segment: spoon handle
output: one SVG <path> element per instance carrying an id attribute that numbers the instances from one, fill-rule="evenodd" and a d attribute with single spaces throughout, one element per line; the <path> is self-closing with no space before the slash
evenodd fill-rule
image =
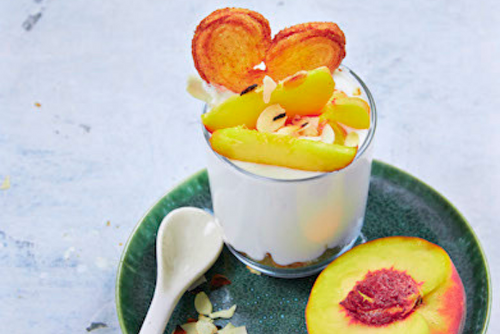
<path id="1" fill-rule="evenodd" d="M 163 334 L 166 326 L 174 309 L 178 302 L 183 292 L 183 291 L 176 294 L 176 295 L 162 289 L 156 288 L 151 304 L 145 319 L 141 328 L 139 334 Z"/>

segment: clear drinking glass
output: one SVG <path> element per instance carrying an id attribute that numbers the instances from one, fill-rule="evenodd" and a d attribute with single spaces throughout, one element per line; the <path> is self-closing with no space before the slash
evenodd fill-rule
<path id="1" fill-rule="evenodd" d="M 235 165 L 228 159 L 212 150 L 209 141 L 210 133 L 203 128 L 208 150 L 208 170 L 214 213 L 224 232 L 224 239 L 229 249 L 241 262 L 267 275 L 285 278 L 295 278 L 308 276 L 320 271 L 338 256 L 352 247 L 360 234 L 363 224 L 369 187 L 372 158 L 373 139 L 376 127 L 377 115 L 375 104 L 371 93 L 359 77 L 345 66 L 341 66 L 342 71 L 349 73 L 360 86 L 371 107 L 371 125 L 366 138 L 359 149 L 354 161 L 344 169 L 307 178 L 290 180 L 276 179 L 253 174 Z"/>

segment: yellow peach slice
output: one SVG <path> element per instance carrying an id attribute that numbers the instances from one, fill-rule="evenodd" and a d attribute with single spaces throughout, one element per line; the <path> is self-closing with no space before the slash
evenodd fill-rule
<path id="1" fill-rule="evenodd" d="M 370 106 L 365 100 L 355 97 L 339 97 L 335 98 L 324 107 L 320 119 L 323 120 L 335 121 L 353 128 L 356 129 L 368 129 L 370 126 Z"/>
<path id="2" fill-rule="evenodd" d="M 206 113 L 201 116 L 204 125 L 208 131 L 212 132 L 218 129 L 226 128 L 241 125 L 254 129 L 258 118 L 262 111 L 266 108 L 267 104 L 263 102 L 262 89 L 255 89 L 245 94 L 232 96 Z"/>
<path id="3" fill-rule="evenodd" d="M 278 103 L 286 110 L 288 115 L 319 115 L 322 109 L 333 94 L 335 83 L 327 67 L 322 67 L 308 72 L 304 71 L 300 71 L 295 75 L 288 78 L 281 82 L 271 96 L 271 103 Z"/>
<path id="4" fill-rule="evenodd" d="M 211 145 L 214 151 L 230 159 L 285 167 L 302 170 L 324 172 L 329 172 L 344 168 L 352 162 L 357 152 L 357 148 L 353 148 L 296 138 L 291 136 L 287 136 L 271 133 L 262 133 L 255 130 L 250 130 L 239 127 L 216 130 L 210 138 Z"/>
<path id="5" fill-rule="evenodd" d="M 211 132 L 219 129 L 243 125 L 250 129 L 255 129 L 257 119 L 262 111 L 269 105 L 280 104 L 287 112 L 288 116 L 300 115 L 319 114 L 331 96 L 335 85 L 333 79 L 326 68 L 320 68 L 307 72 L 301 72 L 296 76 L 290 78 L 282 82 L 271 92 L 270 100 L 269 104 L 264 102 L 263 87 L 259 87 L 239 95 L 235 95 L 213 108 L 208 112 L 202 115 L 202 121 L 206 128 Z"/>
<path id="6" fill-rule="evenodd" d="M 347 136 L 347 131 L 340 125 L 336 122 L 332 121 L 329 121 L 328 123 L 331 127 L 333 130 L 335 134 L 335 139 L 334 143 L 340 145 L 344 145 L 345 140 Z"/>

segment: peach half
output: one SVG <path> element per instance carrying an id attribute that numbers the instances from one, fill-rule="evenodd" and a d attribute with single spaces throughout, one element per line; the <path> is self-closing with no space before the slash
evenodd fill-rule
<path id="1" fill-rule="evenodd" d="M 257 120 L 261 112 L 269 105 L 278 104 L 286 110 L 288 116 L 319 114 L 332 95 L 334 90 L 335 84 L 327 67 L 322 67 L 308 72 L 302 71 L 280 82 L 272 93 L 269 103 L 265 103 L 263 97 L 263 90 L 262 86 L 246 92 L 248 89 L 244 91 L 239 95 L 232 96 L 206 113 L 202 115 L 202 121 L 206 128 L 211 132 L 220 129 L 243 125 L 250 129 L 255 129 Z"/>
<path id="2" fill-rule="evenodd" d="M 240 127 L 216 130 L 209 140 L 214 151 L 230 159 L 263 164 L 285 167 L 302 170 L 324 172 L 329 172 L 344 168 L 352 162 L 357 152 L 357 148 L 343 146 L 334 144 L 330 144 L 292 137 L 292 136 L 261 132 Z"/>
<path id="3" fill-rule="evenodd" d="M 349 334 L 458 334 L 462 331 L 466 311 L 465 306 L 466 299 L 463 285 L 455 267 L 447 253 L 442 248 L 423 239 L 412 237 L 388 237 L 369 242 L 356 247 L 338 258 L 319 275 L 312 290 L 306 310 L 308 334 L 340 333 Z"/>

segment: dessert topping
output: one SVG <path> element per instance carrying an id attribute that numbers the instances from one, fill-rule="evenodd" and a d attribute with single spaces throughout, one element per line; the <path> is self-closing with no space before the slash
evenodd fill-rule
<path id="1" fill-rule="evenodd" d="M 280 128 L 285 125 L 287 119 L 285 110 L 278 104 L 270 106 L 263 110 L 259 117 L 257 121 L 256 127 L 258 131 L 263 132 L 272 133 L 276 131 Z"/>

